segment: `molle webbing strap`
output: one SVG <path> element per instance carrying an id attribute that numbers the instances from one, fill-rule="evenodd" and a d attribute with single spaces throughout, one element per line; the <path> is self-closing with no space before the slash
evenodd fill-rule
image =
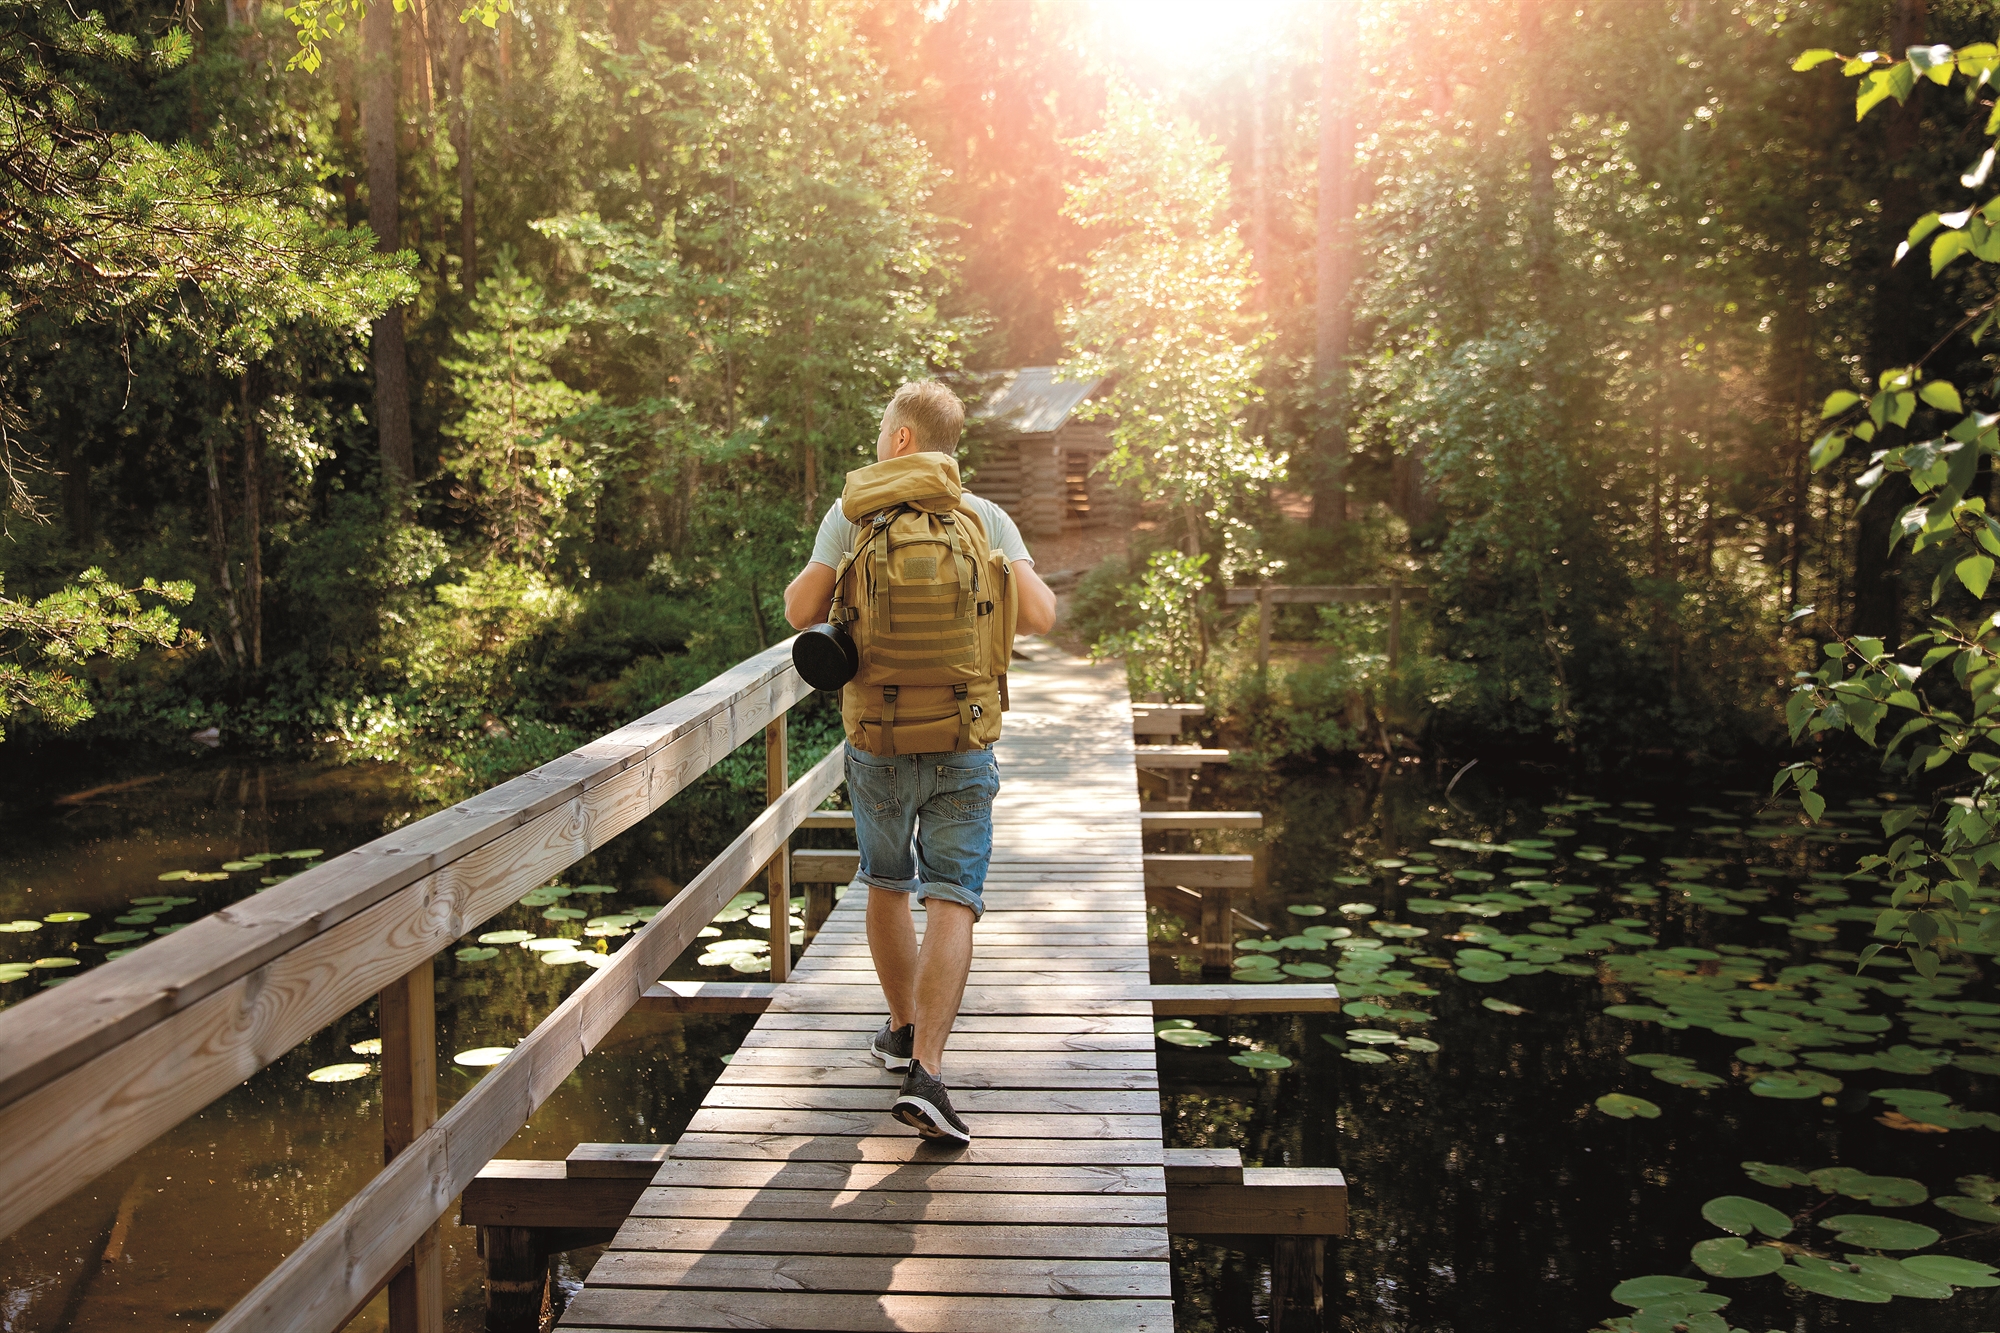
<path id="1" fill-rule="evenodd" d="M 1008 690 L 1007 674 L 1003 672 L 997 676 L 997 684 L 1001 708 L 1003 712 L 1010 710 L 1010 700 Z"/>
<path id="2" fill-rule="evenodd" d="M 894 685 L 883 686 L 883 705 L 880 725 L 882 752 L 885 756 L 894 756 L 896 752 L 894 737 L 894 721 L 897 698 L 901 687 Z"/>
<path id="3" fill-rule="evenodd" d="M 956 701 L 960 720 L 960 725 L 955 748 L 962 753 L 973 748 L 972 733 L 975 717 L 973 706 L 970 702 L 968 688 L 964 683 L 953 685 L 953 694 Z"/>

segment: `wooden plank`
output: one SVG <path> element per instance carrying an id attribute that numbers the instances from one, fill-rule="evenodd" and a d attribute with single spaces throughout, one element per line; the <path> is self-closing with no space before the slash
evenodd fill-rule
<path id="1" fill-rule="evenodd" d="M 771 1254 L 832 1252 L 845 1255 L 1055 1258 L 1085 1258 L 1139 1262 L 1168 1260 L 1169 1252 L 1165 1229 L 1094 1226 L 957 1226 L 953 1225 L 763 1221 L 632 1217 L 620 1230 L 611 1251 L 703 1251 Z"/>
<path id="2" fill-rule="evenodd" d="M 1133 731 L 1135 736 L 1177 736 L 1181 734 L 1184 715 L 1177 712 L 1161 712 L 1143 711 L 1135 709 L 1133 715 Z"/>
<path id="3" fill-rule="evenodd" d="M 695 1112 L 685 1133 L 758 1133 L 818 1136 L 826 1135 L 916 1137 L 915 1132 L 889 1116 L 886 1106 L 879 1112 L 739 1110 L 705 1107 Z M 981 1116 L 977 1134 L 980 1139 L 1030 1138 L 1123 1139 L 1158 1140 L 1162 1129 L 1159 1115 L 1079 1115 L 1057 1116 L 990 1114 Z"/>
<path id="4" fill-rule="evenodd" d="M 1127 1071 L 1108 1088 L 1093 1085 L 1090 1076 L 1076 1075 L 1025 1079 L 1012 1087 L 981 1087 L 975 1079 L 961 1078 L 961 1072 L 947 1056 L 944 1070 L 955 1106 L 962 1116 L 982 1116 L 988 1113 L 1031 1114 L 1044 1108 L 1051 1114 L 1153 1114 L 1158 1108 L 1158 1085 L 1155 1071 Z M 707 1107 L 871 1111 L 885 1109 L 900 1083 L 899 1075 L 877 1077 L 871 1086 L 861 1080 L 865 1072 L 857 1070 L 846 1087 L 831 1080 L 804 1087 L 777 1081 L 789 1070 L 772 1070 L 772 1080 L 718 1083 L 703 1100 Z M 1062 1085 L 1053 1089 L 1034 1086 L 1050 1080 Z M 980 1124 L 970 1122 L 976 1134 Z"/>
<path id="5" fill-rule="evenodd" d="M 387 1274 L 423 1231 L 473 1179 L 479 1166 L 499 1150 L 633 1004 L 653 976 L 657 977 L 744 882 L 776 852 L 802 815 L 821 803 L 841 779 L 840 752 L 836 749 L 763 813 L 585 982 L 404 1153 L 390 1164 L 215 1325 L 211 1333 L 305 1333 L 336 1328 L 380 1277 Z"/>
<path id="6" fill-rule="evenodd" d="M 855 827 L 853 811 L 849 810 L 816 811 L 808 815 L 802 821 L 800 827 L 804 829 L 838 829 L 851 830 Z"/>
<path id="7" fill-rule="evenodd" d="M 845 884 L 850 882 L 858 875 L 859 850 L 800 849 L 792 852 L 790 858 L 792 880 L 797 883 L 828 883 Z"/>
<path id="8" fill-rule="evenodd" d="M 498 1159 L 487 1163 L 465 1187 L 461 1197 L 460 1224 L 468 1226 L 619 1228 L 649 1183 L 649 1178 L 568 1177 L 564 1162 Z"/>
<path id="9" fill-rule="evenodd" d="M 1068 1258 L 1026 1259 L 901 1257 L 874 1264 L 849 1255 L 780 1255 L 610 1250 L 601 1257 L 589 1274 L 592 1287 L 685 1287 L 775 1291 L 919 1293 L 933 1295 L 1092 1297 L 1171 1297 L 1170 1271 L 1167 1264 Z"/>
<path id="10" fill-rule="evenodd" d="M 566 1157 L 564 1162 L 566 1177 L 573 1179 L 611 1178 L 650 1180 L 666 1161 L 673 1145 L 660 1143 L 580 1143 Z"/>
<path id="11" fill-rule="evenodd" d="M 796 1190 L 846 1191 L 879 1189 L 952 1193 L 1075 1194 L 1164 1194 L 1167 1186 L 1160 1166 L 1055 1165 L 1000 1165 L 960 1162 L 956 1154 L 939 1163 L 900 1163 L 782 1162 L 675 1158 L 653 1182 L 660 1187 L 752 1190 L 773 1187 Z"/>
<path id="12" fill-rule="evenodd" d="M 1135 714 L 1146 712 L 1152 713 L 1173 712 L 1190 717 L 1198 717 L 1207 716 L 1207 705 L 1197 702 L 1170 702 L 1132 701 L 1130 707 Z"/>
<path id="13" fill-rule="evenodd" d="M 1254 883 L 1254 857 L 1243 854 L 1193 855 L 1189 854 L 1147 854 L 1144 859 L 1144 876 L 1147 887 L 1182 887 L 1192 889 L 1250 889 Z"/>
<path id="14" fill-rule="evenodd" d="M 962 1015 L 954 1027 L 954 1037 L 967 1032 L 1026 1034 L 1094 1035 L 1143 1033 L 1152 1034 L 1152 1015 L 1149 1008 L 1130 1007 L 1124 1012 L 1101 1015 L 1058 1014 L 1054 1015 Z M 875 1033 L 882 1021 L 882 1014 L 847 1013 L 793 1012 L 778 1011 L 767 1014 L 758 1024 L 757 1031 L 774 1032 L 801 1031 Z M 1175 987 L 1162 989 L 1196 989 Z"/>
<path id="15" fill-rule="evenodd" d="M 1334 1012 L 1341 1006 L 1338 990 L 1334 984 L 1287 983 L 1234 985 L 1157 985 L 1147 988 L 1152 1012 L 1156 1017 L 1273 1013 Z"/>
<path id="16" fill-rule="evenodd" d="M 1166 1183 L 1169 1187 L 1242 1184 L 1244 1169 L 1239 1148 L 1210 1148 L 1188 1149 L 1165 1149 L 1163 1164 Z"/>
<path id="17" fill-rule="evenodd" d="M 954 1030 L 948 1046 L 958 1059 L 971 1052 L 1029 1051 L 1153 1051 L 1156 1039 L 1149 1030 L 1143 1033 L 1071 1034 L 1037 1034 L 1013 1032 L 978 1032 Z M 799 1050 L 865 1050 L 865 1039 L 848 1032 L 766 1028 L 761 1025 L 745 1035 L 739 1049 L 781 1047 Z"/>
<path id="18" fill-rule="evenodd" d="M 1139 747 L 1133 752 L 1135 765 L 1143 769 L 1176 769 L 1185 770 L 1198 769 L 1206 764 L 1228 764 L 1231 754 L 1229 750 L 1198 747 L 1158 745 Z"/>
<path id="19" fill-rule="evenodd" d="M 1154 1049 L 1129 1052 L 1081 1052 L 1038 1050 L 997 1053 L 963 1052 L 950 1057 L 957 1077 L 986 1079 L 1054 1071 L 1117 1071 L 1125 1073 L 1152 1073 L 1156 1067 Z M 725 1081 L 742 1072 L 774 1066 L 811 1067 L 830 1072 L 851 1068 L 883 1073 L 883 1066 L 862 1048 L 833 1053 L 821 1048 L 796 1048 L 770 1044 L 739 1048 L 724 1075 Z M 796 1077 L 818 1079 L 802 1073 Z"/>
<path id="20" fill-rule="evenodd" d="M 724 1013 L 764 1013 L 778 990 L 773 983 L 741 983 L 667 980 L 647 986 L 635 1002 L 634 1009 L 652 1012 L 713 1014 Z"/>
<path id="21" fill-rule="evenodd" d="M 1260 829 L 1265 825 L 1262 812 L 1242 811 L 1160 811 L 1142 809 L 1140 818 L 1143 832 L 1159 832 L 1231 829 Z"/>
<path id="22" fill-rule="evenodd" d="M 1014 1195 L 913 1190 L 874 1189 L 859 1193 L 770 1187 L 743 1190 L 654 1186 L 647 1188 L 633 1207 L 632 1216 L 687 1218 L 971 1224 L 1153 1226 L 1167 1225 L 1167 1205 L 1164 1195 L 1127 1194 L 1078 1196 L 1058 1194 Z"/>
<path id="23" fill-rule="evenodd" d="M 1173 1333 L 1172 1305 L 1170 1301 L 1056 1299 L 711 1291 L 678 1288 L 664 1291 L 586 1286 L 572 1300 L 560 1327 L 582 1333 L 605 1329 L 701 1330 L 755 1328 L 775 1330 L 811 1330 L 818 1333 L 1070 1333 Z"/>
<path id="24" fill-rule="evenodd" d="M 943 1147 L 914 1136 L 867 1138 L 760 1133 L 720 1133 L 691 1131 L 683 1134 L 674 1147 L 675 1160 L 714 1159 L 802 1162 L 1033 1165 L 1159 1165 L 1164 1158 L 1161 1145 L 1142 1140 L 994 1139 L 982 1135 L 966 1148 Z"/>
<path id="25" fill-rule="evenodd" d="M 1243 1168 L 1242 1184 L 1168 1185 L 1169 1229 L 1177 1235 L 1346 1235 L 1348 1226 L 1345 1180 L 1336 1169 Z"/>

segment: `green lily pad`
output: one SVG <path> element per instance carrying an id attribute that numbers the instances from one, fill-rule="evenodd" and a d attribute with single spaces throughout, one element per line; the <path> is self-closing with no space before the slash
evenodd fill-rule
<path id="1" fill-rule="evenodd" d="M 1318 979 L 1334 975 L 1334 969 L 1323 964 L 1313 962 L 1285 963 L 1281 970 L 1285 973 L 1297 977 Z"/>
<path id="2" fill-rule="evenodd" d="M 1735 1053 L 1736 1059 L 1743 1062 L 1780 1068 L 1795 1065 L 1798 1061 L 1798 1057 L 1786 1051 L 1773 1047 L 1761 1045 L 1752 1045 L 1740 1048 Z"/>
<path id="3" fill-rule="evenodd" d="M 1675 1086 L 1704 1090 L 1722 1085 L 1727 1081 L 1719 1075 L 1685 1067 L 1669 1067 L 1652 1070 L 1652 1077 Z"/>
<path id="4" fill-rule="evenodd" d="M 1404 910 L 1415 914 L 1440 915 L 1457 910 L 1458 905 L 1434 899 L 1412 899 L 1404 902 Z"/>
<path id="5" fill-rule="evenodd" d="M 1325 915 L 1327 910 L 1325 906 L 1317 904 L 1289 904 L 1286 909 L 1288 913 L 1304 917 L 1315 917 Z"/>
<path id="6" fill-rule="evenodd" d="M 1457 975 L 1460 979 L 1476 983 L 1493 983 L 1509 979 L 1514 973 L 1495 967 L 1476 966 L 1458 968 Z"/>
<path id="7" fill-rule="evenodd" d="M 1603 1011 L 1607 1016 L 1635 1021 L 1658 1021 L 1673 1017 L 1669 1011 L 1654 1006 L 1627 1004 L 1611 1005 Z"/>
<path id="8" fill-rule="evenodd" d="M 1626 1280 L 1615 1287 L 1611 1294 L 1613 1301 L 1637 1308 L 1644 1308 L 1658 1301 L 1695 1296 L 1706 1292 L 1707 1284 L 1695 1280 L 1663 1275 L 1651 1275 Z"/>
<path id="9" fill-rule="evenodd" d="M 36 959 L 29 965 L 37 969 L 50 970 L 66 969 L 80 966 L 80 960 L 74 958 L 57 956 Z"/>
<path id="10" fill-rule="evenodd" d="M 487 960 L 498 956 L 499 950 L 493 947 L 468 946 L 455 950 L 454 957 L 458 960 L 464 962 L 474 962 Z"/>
<path id="11" fill-rule="evenodd" d="M 1731 1236 L 1715 1238 L 1699 1242 L 1692 1247 L 1691 1256 L 1696 1265 L 1711 1276 L 1723 1278 L 1742 1278 L 1758 1276 L 1774 1272 L 1784 1265 L 1784 1255 L 1778 1248 L 1761 1244 L 1753 1248 L 1742 1237 Z"/>
<path id="12" fill-rule="evenodd" d="M 1595 1104 L 1600 1111 L 1619 1119 L 1630 1119 L 1636 1117 L 1650 1119 L 1658 1118 L 1661 1113 L 1660 1107 L 1651 1101 L 1626 1094 L 1614 1093 L 1597 1097 Z"/>
<path id="13" fill-rule="evenodd" d="M 528 939 L 522 943 L 522 947 L 534 952 L 557 951 L 573 949 L 578 942 L 574 939 L 559 937 L 542 937 Z"/>
<path id="14" fill-rule="evenodd" d="M 1788 1235 L 1793 1229 L 1793 1223 L 1786 1215 L 1762 1202 L 1742 1196 L 1723 1196 L 1706 1201 L 1701 1210 L 1704 1219 L 1724 1230 L 1739 1236 L 1746 1236 L 1758 1232 L 1775 1239 Z"/>
<path id="15" fill-rule="evenodd" d="M 1862 1248 L 1884 1250 L 1910 1250 L 1926 1248 L 1937 1243 L 1942 1234 L 1927 1226 L 1902 1220 L 1871 1215 L 1841 1215 L 1825 1219 L 1817 1224 L 1820 1228 L 1834 1231 L 1841 1243 Z"/>
<path id="16" fill-rule="evenodd" d="M 1346 903 L 1340 905 L 1338 909 L 1343 915 L 1352 916 L 1364 916 L 1374 914 L 1379 910 L 1376 905 L 1363 903 Z"/>
<path id="17" fill-rule="evenodd" d="M 1398 1034 L 1382 1030 L 1364 1028 L 1351 1030 L 1344 1034 L 1345 1040 L 1366 1045 L 1376 1045 L 1395 1044 L 1402 1041 Z"/>
<path id="18" fill-rule="evenodd" d="M 1837 1265 L 1827 1261 L 1803 1256 L 1776 1271 L 1783 1280 L 1812 1293 L 1838 1299 L 1870 1303 L 1886 1303 L 1892 1298 L 1887 1291 L 1863 1283 L 1843 1265 Z"/>
<path id="19" fill-rule="evenodd" d="M 1903 1261 L 1885 1255 L 1845 1255 L 1850 1266 L 1857 1270 L 1856 1279 L 1865 1285 L 1885 1290 L 1891 1295 L 1935 1300 L 1951 1298 L 1952 1290 L 1950 1284 L 1905 1267 Z"/>
<path id="20" fill-rule="evenodd" d="M 617 889 L 613 886 L 598 884 L 576 885 L 571 891 L 577 894 L 596 896 L 611 895 L 616 893 Z"/>
<path id="21" fill-rule="evenodd" d="M 256 860 L 236 860 L 223 863 L 221 869 L 234 872 L 263 869 L 264 862 Z"/>
<path id="22" fill-rule="evenodd" d="M 1917 1255 L 1900 1261 L 1905 1268 L 1957 1287 L 1980 1288 L 2000 1287 L 2000 1271 L 1989 1265 L 1952 1256 L 1936 1255 Z"/>
<path id="23" fill-rule="evenodd" d="M 1925 1202 L 1929 1196 L 1928 1188 L 1921 1182 L 1914 1179 L 1857 1174 L 1844 1180 L 1838 1187 L 1838 1193 L 1881 1207 L 1909 1207 Z"/>
<path id="24" fill-rule="evenodd" d="M 1177 1046 L 1192 1048 L 1201 1048 L 1218 1042 L 1223 1039 L 1217 1034 L 1191 1027 L 1156 1031 L 1156 1036 L 1161 1040 Z"/>
<path id="25" fill-rule="evenodd" d="M 62 924 L 78 922 L 90 919 L 90 913 L 76 911 L 61 911 L 45 915 L 43 920 L 50 923 Z"/>
<path id="26" fill-rule="evenodd" d="M 550 906 L 542 914 L 542 919 L 555 921 L 568 920 L 581 920 L 587 918 L 589 914 L 583 909 L 560 906 Z"/>
<path id="27" fill-rule="evenodd" d="M 299 860 L 315 859 L 323 856 L 325 852 L 321 849 L 314 848 L 288 851 L 281 854 L 284 858 Z"/>
<path id="28" fill-rule="evenodd" d="M 38 920 L 19 919 L 9 922 L 0 923 L 0 933 L 25 933 L 40 930 L 44 924 Z"/>
<path id="29" fill-rule="evenodd" d="M 1441 1046 L 1436 1041 L 1421 1037 L 1407 1037 L 1402 1040 L 1401 1045 L 1403 1049 L 1418 1053 L 1434 1053 L 1440 1050 Z"/>
<path id="30" fill-rule="evenodd" d="M 1287 1057 L 1276 1052 L 1252 1050 L 1229 1056 L 1230 1062 L 1249 1069 L 1270 1071 L 1290 1068 L 1293 1062 Z"/>
<path id="31" fill-rule="evenodd" d="M 468 1067 L 486 1067 L 498 1064 L 510 1054 L 513 1048 L 501 1047 L 485 1047 L 472 1049 L 456 1053 L 453 1057 L 454 1063 Z"/>
<path id="32" fill-rule="evenodd" d="M 1935 1206 L 1964 1220 L 1988 1224 L 2000 1224 L 2000 1208 L 1973 1198 L 1957 1195 L 1944 1195 L 1931 1200 Z"/>
<path id="33" fill-rule="evenodd" d="M 157 921 L 157 914 L 148 912 L 136 912 L 117 916 L 113 918 L 115 923 L 123 925 L 151 925 Z"/>
<path id="34" fill-rule="evenodd" d="M 329 1065 L 310 1071 L 306 1077 L 311 1081 L 322 1083 L 334 1083 L 358 1080 L 374 1072 L 373 1066 L 366 1063 L 350 1062 Z"/>
<path id="35" fill-rule="evenodd" d="M 523 944 L 535 938 L 531 932 L 523 930 L 504 930 L 485 933 L 477 937 L 479 943 L 483 945 L 504 945 Z"/>
<path id="36" fill-rule="evenodd" d="M 350 1044 L 350 1049 L 354 1054 L 380 1056 L 382 1052 L 382 1040 L 378 1037 L 366 1039 Z"/>
<path id="37" fill-rule="evenodd" d="M 1390 1062 L 1390 1057 L 1381 1051 L 1363 1048 L 1346 1050 L 1342 1054 L 1344 1058 L 1352 1062 L 1368 1064 L 1385 1064 Z"/>
<path id="38" fill-rule="evenodd" d="M 1745 1161 L 1740 1164 L 1752 1180 L 1760 1184 L 1781 1188 L 1808 1185 L 1812 1183 L 1810 1176 L 1794 1168 L 1757 1161 Z"/>
<path id="39" fill-rule="evenodd" d="M 1771 1099 L 1798 1100 L 1812 1099 L 1824 1095 L 1820 1089 L 1811 1083 L 1804 1082 L 1787 1073 L 1771 1073 L 1755 1079 L 1750 1085 L 1749 1091 L 1754 1095 Z"/>
<path id="40" fill-rule="evenodd" d="M 149 938 L 149 931 L 120 930 L 105 933 L 94 937 L 93 942 L 102 945 L 113 945 L 129 943 Z"/>

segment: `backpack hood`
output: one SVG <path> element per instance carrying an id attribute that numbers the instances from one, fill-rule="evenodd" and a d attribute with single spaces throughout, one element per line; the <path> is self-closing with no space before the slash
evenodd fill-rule
<path id="1" fill-rule="evenodd" d="M 869 465 L 847 474 L 841 500 L 842 513 L 849 521 L 859 524 L 867 517 L 900 503 L 923 512 L 946 513 L 957 507 L 963 491 L 956 459 L 942 453 L 923 451 Z"/>

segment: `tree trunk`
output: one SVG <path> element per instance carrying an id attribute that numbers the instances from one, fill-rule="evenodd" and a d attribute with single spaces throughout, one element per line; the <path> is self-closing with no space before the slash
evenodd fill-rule
<path id="1" fill-rule="evenodd" d="M 262 671 L 262 607 L 263 573 L 261 563 L 261 516 L 263 505 L 261 470 L 261 442 L 256 426 L 250 372 L 247 368 L 241 380 L 241 401 L 243 443 L 244 511 L 247 548 L 245 590 L 251 668 Z"/>
<path id="2" fill-rule="evenodd" d="M 1329 0 L 1322 7 L 1322 54 L 1320 76 L 1320 137 L 1318 166 L 1316 371 L 1321 425 L 1321 453 L 1313 480 L 1312 527 L 1337 530 L 1346 521 L 1347 403 L 1347 361 L 1351 331 L 1352 252 L 1349 231 L 1354 208 L 1353 117 L 1349 89 L 1354 81 L 1347 62 L 1359 44 L 1354 38 L 1355 14 L 1350 0 Z"/>
<path id="3" fill-rule="evenodd" d="M 453 142 L 457 157 L 457 171 L 460 202 L 460 226 L 461 288 L 468 297 L 477 290 L 477 254 L 476 205 L 467 74 L 470 38 L 466 24 L 453 22 L 451 30 L 449 69 Z"/>
<path id="4" fill-rule="evenodd" d="M 385 3 L 369 4 L 363 22 L 364 52 L 363 92 L 369 195 L 368 221 L 376 236 L 378 250 L 391 254 L 400 247 L 397 153 L 397 60 L 393 7 Z M 372 344 L 375 406 L 381 464 L 385 478 L 398 489 L 408 486 L 415 478 L 402 307 L 394 307 L 374 321 Z"/>
<path id="5" fill-rule="evenodd" d="M 204 438 L 204 450 L 208 484 L 210 535 L 219 585 L 221 589 L 235 653 L 234 662 L 228 662 L 218 643 L 218 656 L 224 656 L 228 665 L 240 670 L 246 658 L 246 654 L 240 610 L 230 571 L 226 520 L 224 512 L 219 469 L 212 438 Z"/>

